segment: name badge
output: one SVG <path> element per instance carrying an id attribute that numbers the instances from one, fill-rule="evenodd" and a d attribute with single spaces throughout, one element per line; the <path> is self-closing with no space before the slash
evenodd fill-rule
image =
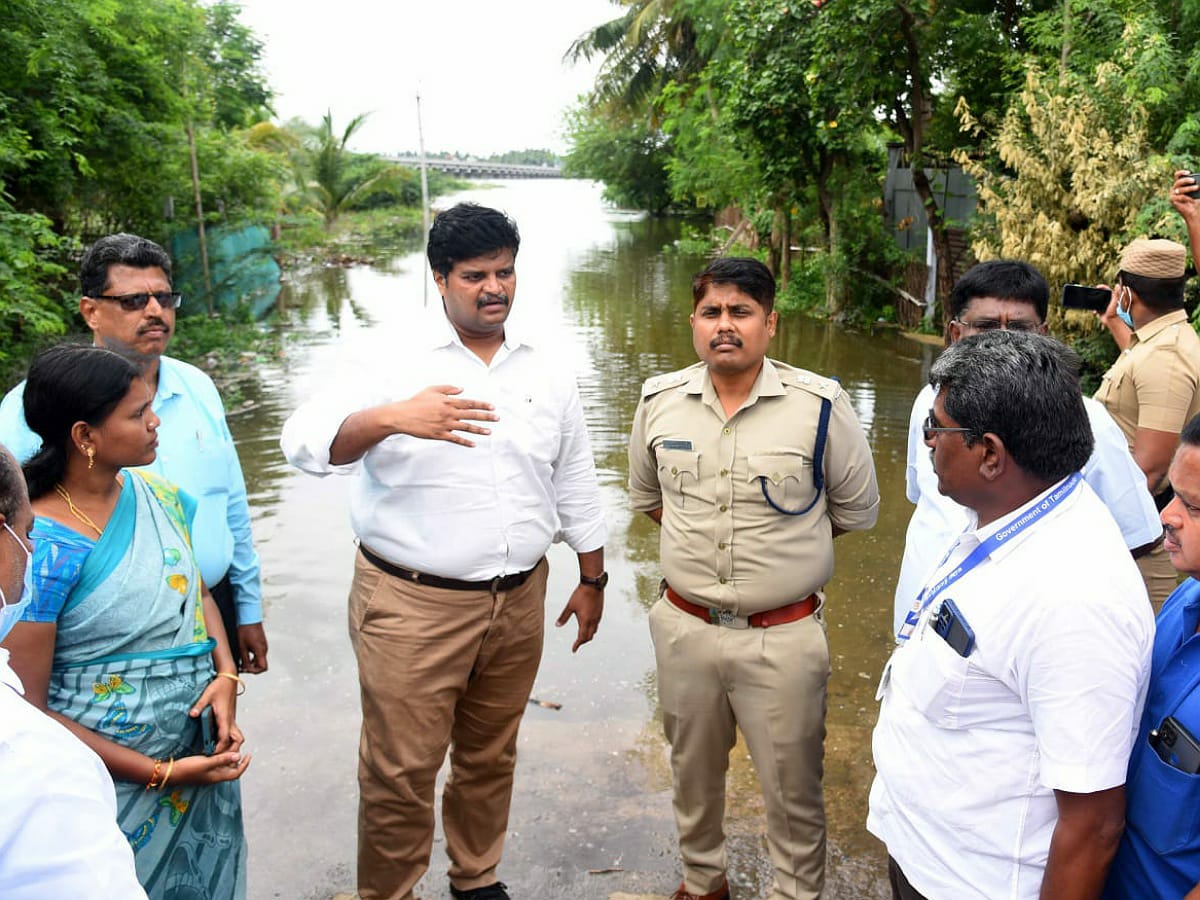
<path id="1" fill-rule="evenodd" d="M 660 445 L 663 450 L 681 450 L 690 451 L 694 448 L 692 442 L 688 440 L 663 440 Z"/>

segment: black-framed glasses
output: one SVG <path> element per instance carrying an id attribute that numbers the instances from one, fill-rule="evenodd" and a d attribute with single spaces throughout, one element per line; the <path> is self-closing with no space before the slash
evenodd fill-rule
<path id="1" fill-rule="evenodd" d="M 992 319 L 980 319 L 976 320 L 954 319 L 953 321 L 961 326 L 977 331 L 984 332 L 1003 330 L 1021 333 L 1033 333 L 1038 331 L 1041 327 L 1039 323 L 1033 321 L 1020 319 L 1003 321 Z"/>
<path id="2" fill-rule="evenodd" d="M 121 295 L 96 295 L 91 299 L 105 300 L 119 303 L 122 309 L 126 311 L 137 311 L 145 308 L 152 297 L 163 308 L 177 309 L 182 303 L 182 293 L 174 291 L 158 291 L 147 293 L 137 293 Z"/>
<path id="3" fill-rule="evenodd" d="M 933 435 L 940 433 L 954 432 L 967 433 L 973 430 L 965 427 L 946 427 L 936 425 L 933 415 L 933 411 L 931 409 L 922 425 L 924 440 L 929 441 L 933 439 Z"/>

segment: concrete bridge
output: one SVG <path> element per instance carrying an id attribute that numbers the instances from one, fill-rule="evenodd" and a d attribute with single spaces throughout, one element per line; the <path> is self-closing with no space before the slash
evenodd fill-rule
<path id="1" fill-rule="evenodd" d="M 464 178 L 516 179 L 527 178 L 562 178 L 561 168 L 548 166 L 512 164 L 475 160 L 429 158 L 426 162 L 428 168 Z M 399 165 L 415 168 L 420 168 L 420 158 L 411 156 L 386 156 L 382 158 Z"/>

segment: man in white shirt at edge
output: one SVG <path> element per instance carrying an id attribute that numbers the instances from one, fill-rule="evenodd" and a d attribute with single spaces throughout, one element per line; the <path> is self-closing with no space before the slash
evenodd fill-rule
<path id="1" fill-rule="evenodd" d="M 76 897 L 102 897 L 108 900 L 146 900 L 136 876 L 132 848 L 117 824 L 116 798 L 111 777 L 98 756 L 64 727 L 23 699 L 22 683 L 8 664 L 8 651 L 0 647 L 0 896 L 8 900 L 59 900 Z M 0 641 L 5 637 L 31 599 L 32 581 L 30 534 L 33 516 L 20 467 L 10 452 L 0 444 Z"/>
<path id="2" fill-rule="evenodd" d="M 916 507 L 909 522 L 894 603 L 893 634 L 897 633 L 929 573 L 966 525 L 969 511 L 937 490 L 937 482 L 923 438 L 922 425 L 933 403 L 934 387 L 927 384 L 916 397 L 910 416 L 906 476 L 906 496 Z M 996 328 L 1044 334 L 1049 297 L 1048 285 L 1037 269 L 1025 262 L 1013 260 L 991 260 L 972 267 L 953 287 L 948 306 L 950 342 Z M 1094 439 L 1094 451 L 1081 471 L 1088 484 L 1099 497 L 1120 528 L 1126 546 L 1135 558 L 1147 553 L 1161 540 L 1162 526 L 1144 476 L 1130 453 L 1123 433 L 1100 403 L 1088 397 L 1083 397 Z"/>
<path id="3" fill-rule="evenodd" d="M 867 828 L 887 845 L 894 898 L 1006 898 L 1013 900 L 1081 900 L 1098 897 L 1122 831 L 1127 761 L 1145 697 L 1153 624 L 1143 582 L 1115 524 L 1087 483 L 1076 474 L 1092 451 L 1092 436 L 1078 383 L 1077 358 L 1066 346 L 1043 336 L 996 330 L 954 343 L 934 364 L 929 381 L 939 387 L 924 431 L 940 490 L 972 512 L 966 530 L 926 583 L 923 611 L 909 618 L 880 682 L 881 712 L 872 740 L 877 773 L 870 794 Z"/>
<path id="4" fill-rule="evenodd" d="M 350 600 L 350 632 L 359 666 L 363 721 L 360 749 L 358 892 L 362 899 L 407 898 L 428 865 L 433 835 L 434 780 L 451 743 L 451 771 L 442 800 L 452 895 L 459 900 L 509 900 L 497 874 L 511 797 L 517 731 L 540 661 L 547 566 L 544 555 L 552 541 L 563 538 L 578 554 L 580 580 L 556 624 L 578 618 L 574 650 L 594 637 L 603 609 L 605 525 L 596 475 L 577 388 L 568 368 L 553 365 L 553 350 L 506 323 L 516 287 L 515 258 L 520 240 L 515 224 L 500 211 L 461 203 L 437 216 L 429 236 L 428 257 L 445 309 L 432 336 L 407 331 L 357 387 L 306 403 L 285 423 L 281 444 L 291 464 L 313 474 L 357 470 L 351 505 L 352 524 L 360 542 Z"/>

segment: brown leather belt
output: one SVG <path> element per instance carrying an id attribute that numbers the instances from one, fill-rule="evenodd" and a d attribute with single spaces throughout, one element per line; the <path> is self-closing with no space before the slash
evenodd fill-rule
<path id="1" fill-rule="evenodd" d="M 816 610 L 819 603 L 819 597 L 814 593 L 799 601 L 770 610 L 749 615 L 745 619 L 749 627 L 764 628 L 788 623 L 808 617 Z M 731 625 L 734 620 L 743 618 L 723 611 L 693 603 L 680 595 L 668 586 L 665 591 L 666 598 L 679 609 L 696 617 L 710 624 Z"/>
<path id="2" fill-rule="evenodd" d="M 520 586 L 526 581 L 536 568 L 483 581 L 470 581 L 444 577 L 412 570 L 399 566 L 381 558 L 360 543 L 359 549 L 365 559 L 381 571 L 399 578 L 426 586 L 445 589 L 465 591 L 487 591 L 498 593 L 512 590 Z"/>

